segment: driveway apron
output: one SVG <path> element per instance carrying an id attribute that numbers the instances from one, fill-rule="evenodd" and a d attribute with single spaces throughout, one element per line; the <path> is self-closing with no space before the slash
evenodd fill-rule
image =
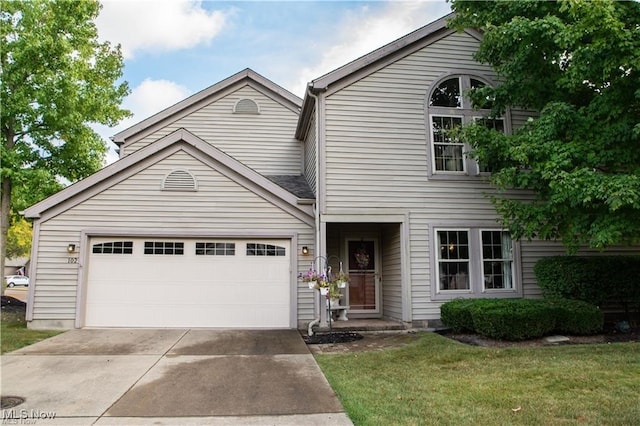
<path id="1" fill-rule="evenodd" d="M 14 352 L 2 356 L 2 396 L 20 396 L 26 401 L 17 407 L 2 410 L 3 419 L 27 414 L 40 417 L 40 423 L 48 417 L 63 425 L 65 419 L 76 424 L 181 424 L 188 418 L 190 424 L 351 424 L 343 409 L 298 332 L 294 330 L 224 330 L 202 329 L 185 330 L 169 329 L 82 329 L 70 331 Z"/>

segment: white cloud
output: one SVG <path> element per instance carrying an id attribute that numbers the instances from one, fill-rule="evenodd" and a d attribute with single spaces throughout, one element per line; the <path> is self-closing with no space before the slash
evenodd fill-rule
<path id="1" fill-rule="evenodd" d="M 132 112 L 133 116 L 122 121 L 115 127 L 110 127 L 96 125 L 94 128 L 105 140 L 117 133 L 163 110 L 188 97 L 190 93 L 188 89 L 173 82 L 165 80 L 156 80 L 146 79 L 141 84 L 134 88 L 131 93 L 123 102 L 122 107 Z M 110 149 L 107 158 L 107 164 L 114 162 L 119 158 L 116 152 L 113 143 L 109 142 Z"/>
<path id="2" fill-rule="evenodd" d="M 339 26 L 334 32 L 337 36 L 330 45 L 315 47 L 322 53 L 316 63 L 302 69 L 295 80 L 287 85 L 291 91 L 299 96 L 303 96 L 308 82 L 352 61 L 409 33 L 441 17 L 450 12 L 450 5 L 444 2 L 426 1 L 407 2 L 401 1 L 390 1 L 383 8 L 373 11 L 367 6 L 362 6 L 348 14 L 340 21 Z"/>
<path id="3" fill-rule="evenodd" d="M 108 0 L 102 0 L 103 7 L 96 21 L 101 39 L 121 44 L 124 58 L 131 59 L 138 51 L 168 51 L 188 48 L 211 41 L 225 26 L 228 14 L 221 11 L 208 11 L 202 8 L 202 2 L 194 0 L 158 0 L 154 1 Z"/>
<path id="4" fill-rule="evenodd" d="M 131 120 L 140 121 L 180 101 L 189 96 L 189 90 L 183 86 L 167 80 L 157 80 L 145 79 L 140 85 L 134 88 L 129 96 L 123 101 L 123 107 L 131 110 L 134 114 Z"/>

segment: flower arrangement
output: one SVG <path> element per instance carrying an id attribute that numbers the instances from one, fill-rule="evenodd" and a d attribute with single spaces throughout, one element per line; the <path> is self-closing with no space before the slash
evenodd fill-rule
<path id="1" fill-rule="evenodd" d="M 333 281 L 331 282 L 335 283 L 338 288 L 345 288 L 347 283 L 349 282 L 349 278 L 348 274 L 347 274 L 342 271 L 340 271 L 335 277 Z"/>
<path id="2" fill-rule="evenodd" d="M 369 254 L 366 251 L 364 247 L 360 247 L 354 254 L 357 265 L 359 269 L 365 269 L 369 266 L 370 258 Z"/>
<path id="3" fill-rule="evenodd" d="M 329 287 L 329 282 L 326 275 L 317 271 L 312 267 L 307 271 L 303 274 L 300 275 L 300 279 L 304 282 L 307 283 L 310 289 L 325 289 Z"/>
<path id="4" fill-rule="evenodd" d="M 300 279 L 301 278 L 303 282 L 317 281 L 318 272 L 311 268 L 303 274 L 300 275 Z"/>

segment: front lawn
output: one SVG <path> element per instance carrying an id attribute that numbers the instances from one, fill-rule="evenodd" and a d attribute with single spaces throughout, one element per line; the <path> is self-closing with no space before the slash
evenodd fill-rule
<path id="1" fill-rule="evenodd" d="M 433 333 L 425 333 L 418 342 L 408 347 L 375 352 L 317 355 L 316 359 L 355 425 L 489 424 L 494 425 L 529 424 L 592 424 L 625 425 L 637 424 L 640 414 L 640 343 L 626 343 L 545 347 L 488 348 L 468 346 Z"/>
<path id="2" fill-rule="evenodd" d="M 48 338 L 61 333 L 63 331 L 39 330 L 31 330 L 27 328 L 24 309 L 16 309 L 12 307 L 4 306 L 2 308 L 0 327 L 0 353 L 4 354 L 32 344 L 44 339 Z"/>

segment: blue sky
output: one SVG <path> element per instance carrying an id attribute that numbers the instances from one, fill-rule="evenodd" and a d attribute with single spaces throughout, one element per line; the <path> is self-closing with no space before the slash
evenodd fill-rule
<path id="1" fill-rule="evenodd" d="M 120 44 L 125 58 L 124 78 L 129 84 L 132 92 L 123 105 L 135 115 L 112 128 L 97 126 L 96 130 L 106 139 L 110 136 L 179 101 L 246 68 L 250 68 L 302 98 L 306 83 L 449 13 L 450 5 L 443 0 L 418 1 L 234 1 L 154 0 L 102 0 L 103 8 L 96 22 L 101 39 Z M 112 148 L 107 161 L 114 162 L 117 157 Z"/>

